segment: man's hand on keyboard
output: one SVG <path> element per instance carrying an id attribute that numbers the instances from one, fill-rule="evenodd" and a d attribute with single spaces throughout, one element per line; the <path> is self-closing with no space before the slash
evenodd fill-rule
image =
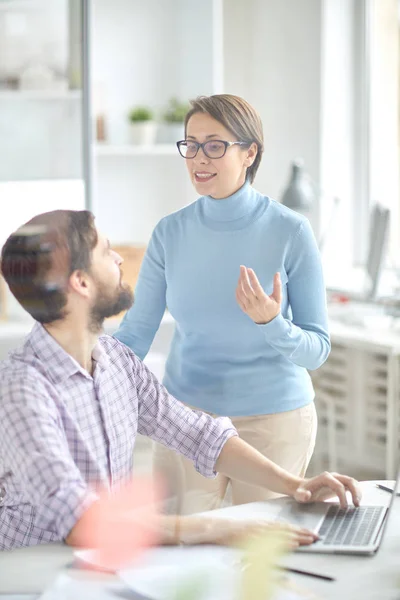
<path id="1" fill-rule="evenodd" d="M 348 506 L 346 491 L 350 492 L 354 505 L 359 507 L 362 494 L 358 482 L 354 479 L 350 477 L 336 473 L 325 472 L 313 478 L 304 478 L 292 496 L 299 502 L 304 503 L 322 501 L 334 497 L 338 497 L 340 505 L 343 509 Z"/>

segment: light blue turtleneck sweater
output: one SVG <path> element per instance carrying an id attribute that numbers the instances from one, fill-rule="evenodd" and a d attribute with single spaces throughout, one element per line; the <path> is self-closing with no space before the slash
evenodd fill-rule
<path id="1" fill-rule="evenodd" d="M 188 206 L 162 219 L 155 228 L 148 246 L 135 290 L 135 301 L 115 335 L 143 359 L 147 353 L 167 307 L 176 321 L 176 328 L 166 365 L 164 384 L 172 395 L 190 405 L 220 415 L 234 416 L 267 414 L 292 410 L 312 402 L 314 393 L 307 369 L 317 369 L 326 359 L 330 351 L 324 283 L 319 252 L 309 222 L 302 216 L 261 194 L 247 183 L 233 195 L 225 199 L 202 197 Z M 241 310 L 236 301 L 235 293 L 241 264 L 253 268 L 267 294 L 272 294 L 274 273 L 280 271 L 283 288 L 281 314 L 266 325 L 257 325 Z"/>

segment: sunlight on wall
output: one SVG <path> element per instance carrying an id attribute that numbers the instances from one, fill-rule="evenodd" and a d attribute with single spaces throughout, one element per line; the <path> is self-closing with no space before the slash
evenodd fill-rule
<path id="1" fill-rule="evenodd" d="M 44 181 L 7 182 L 0 182 L 0 247 L 2 247 L 9 234 L 35 215 L 40 213 L 58 209 L 66 209 L 79 210 L 85 208 L 84 185 L 83 180 L 58 180 Z"/>

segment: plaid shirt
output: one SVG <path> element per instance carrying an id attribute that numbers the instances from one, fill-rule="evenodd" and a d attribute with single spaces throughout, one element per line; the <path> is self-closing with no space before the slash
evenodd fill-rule
<path id="1" fill-rule="evenodd" d="M 9 549 L 64 539 L 84 512 L 96 498 L 96 489 L 105 485 L 115 489 L 132 474 L 133 450 L 137 433 L 148 436 L 191 459 L 197 470 L 206 477 L 213 477 L 216 460 L 227 439 L 237 434 L 229 419 L 212 417 L 189 409 L 173 398 L 131 350 L 113 337 L 102 335 L 92 354 L 95 366 L 92 376 L 61 348 L 40 324 L 36 324 L 22 347 L 0 363 L 0 549 Z"/>

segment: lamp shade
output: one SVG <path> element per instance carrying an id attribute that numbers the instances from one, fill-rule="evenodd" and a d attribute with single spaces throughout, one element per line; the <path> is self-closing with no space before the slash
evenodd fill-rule
<path id="1" fill-rule="evenodd" d="M 309 179 L 306 174 L 301 160 L 297 160 L 292 163 L 292 168 L 290 180 L 282 196 L 281 201 L 287 207 L 302 213 L 307 213 L 312 209 L 315 199 L 315 192 Z"/>

